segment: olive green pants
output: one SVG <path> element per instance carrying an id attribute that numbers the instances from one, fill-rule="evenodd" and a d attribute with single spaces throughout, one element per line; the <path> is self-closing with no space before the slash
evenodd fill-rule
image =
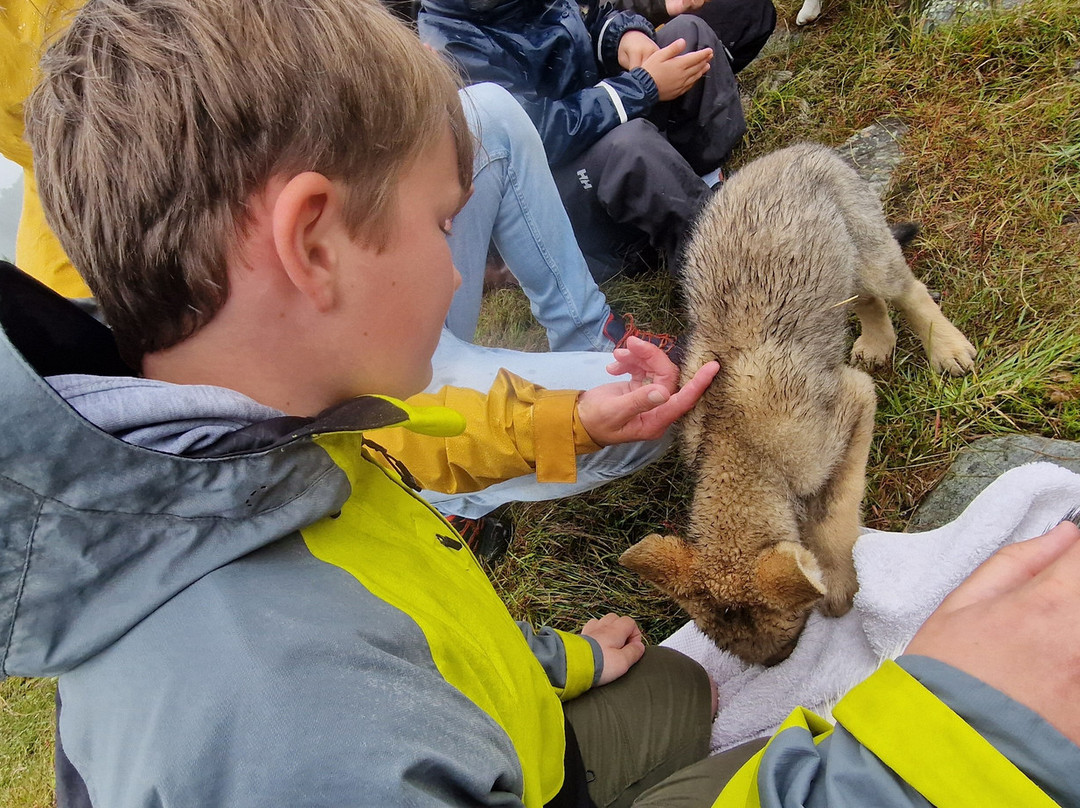
<path id="1" fill-rule="evenodd" d="M 764 745 L 765 738 L 712 757 L 707 757 L 711 730 L 711 689 L 707 674 L 696 662 L 668 648 L 650 647 L 640 661 L 623 677 L 607 685 L 591 690 L 563 706 L 578 741 L 587 772 L 590 796 L 599 808 L 613 808 L 654 806 L 708 808 L 736 770 Z"/>

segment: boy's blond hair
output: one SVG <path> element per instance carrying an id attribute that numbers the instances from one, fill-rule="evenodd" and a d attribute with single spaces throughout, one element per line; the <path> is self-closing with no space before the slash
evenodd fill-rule
<path id="1" fill-rule="evenodd" d="M 247 222 L 245 206 L 273 175 L 316 171 L 347 185 L 346 216 L 354 234 L 381 248 L 387 243 L 398 175 L 450 124 L 455 137 L 463 189 L 471 183 L 473 147 L 457 94 L 457 80 L 443 62 L 374 0 L 89 0 L 43 57 L 41 81 L 28 102 L 25 117 L 44 208 L 64 248 L 97 297 L 125 358 L 137 365 L 145 354 L 178 344 L 208 322 L 228 298 L 226 263 Z"/>

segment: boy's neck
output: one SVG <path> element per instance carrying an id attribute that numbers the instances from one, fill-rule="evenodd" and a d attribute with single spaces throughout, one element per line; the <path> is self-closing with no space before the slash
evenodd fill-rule
<path id="1" fill-rule="evenodd" d="M 327 388 L 327 377 L 316 358 L 319 354 L 311 345 L 312 331 L 286 304 L 277 305 L 265 296 L 252 301 L 241 285 L 231 284 L 229 299 L 211 321 L 177 345 L 143 356 L 142 369 L 144 377 L 176 384 L 212 385 L 237 391 L 262 404 L 291 415 L 313 416 L 344 398 Z"/>

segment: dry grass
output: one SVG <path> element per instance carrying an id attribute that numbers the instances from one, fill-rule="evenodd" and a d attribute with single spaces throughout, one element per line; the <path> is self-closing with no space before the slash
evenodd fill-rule
<path id="1" fill-rule="evenodd" d="M 880 406 L 866 502 L 867 523 L 879 528 L 900 529 L 961 447 L 983 435 L 1017 431 L 1080 440 L 1080 331 L 1072 314 L 1080 289 L 1080 0 L 1032 0 L 1021 10 L 930 35 L 920 33 L 908 14 L 881 0 L 827 0 L 820 23 L 776 44 L 740 76 L 748 95 L 749 145 L 735 156 L 734 165 L 797 139 L 839 144 L 857 130 L 884 116 L 898 117 L 910 127 L 902 145 L 909 161 L 899 169 L 885 205 L 890 218 L 921 221 L 924 232 L 911 257 L 915 272 L 943 294 L 943 308 L 979 348 L 979 371 L 964 380 L 944 379 L 932 374 L 910 336 L 902 337 L 894 367 L 876 375 Z M 517 539 L 509 557 L 493 573 L 515 616 L 571 629 L 592 616 L 610 610 L 637 615 L 650 638 L 659 639 L 684 621 L 679 612 L 618 566 L 615 559 L 627 545 L 666 523 L 680 524 L 690 491 L 677 459 L 670 457 L 631 477 L 584 496 L 557 502 L 514 506 Z M 51 682 L 0 682 L 0 805 L 23 808 L 51 805 Z M 676 332 L 681 326 L 677 292 L 666 274 L 611 282 L 606 289 L 618 309 L 634 312 L 643 326 Z M 520 294 L 505 290 L 489 298 L 483 315 L 482 342 L 538 350 L 545 342 Z M 783 19 L 792 20 L 799 2 L 786 0 L 777 7 Z M 789 80 L 775 81 L 776 71 L 790 71 Z"/>

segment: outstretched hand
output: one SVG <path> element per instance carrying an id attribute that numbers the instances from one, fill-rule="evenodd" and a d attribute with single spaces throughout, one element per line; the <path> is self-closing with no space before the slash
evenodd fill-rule
<path id="1" fill-rule="evenodd" d="M 635 441 L 658 439 L 674 421 L 690 410 L 707 388 L 719 369 L 719 362 L 708 362 L 679 390 L 679 369 L 658 346 L 632 336 L 627 342 L 627 347 L 616 349 L 614 355 L 615 361 L 606 368 L 613 375 L 630 374 L 630 381 L 614 382 L 584 391 L 578 399 L 578 413 L 582 424 L 594 442 L 602 446 Z"/>
<path id="2" fill-rule="evenodd" d="M 600 646 L 603 657 L 603 665 L 599 685 L 604 685 L 620 677 L 639 661 L 644 652 L 644 644 L 640 630 L 632 618 L 610 613 L 601 618 L 589 620 L 582 629 L 581 634 L 593 638 Z"/>
<path id="3" fill-rule="evenodd" d="M 1080 622 L 1076 618 L 1080 610 L 1080 528 L 1067 520 L 1042 536 L 1005 547 L 988 559 L 938 607 L 912 639 L 905 652 L 933 657 L 974 676 L 1035 711 L 1075 743 L 1080 743 Z"/>

